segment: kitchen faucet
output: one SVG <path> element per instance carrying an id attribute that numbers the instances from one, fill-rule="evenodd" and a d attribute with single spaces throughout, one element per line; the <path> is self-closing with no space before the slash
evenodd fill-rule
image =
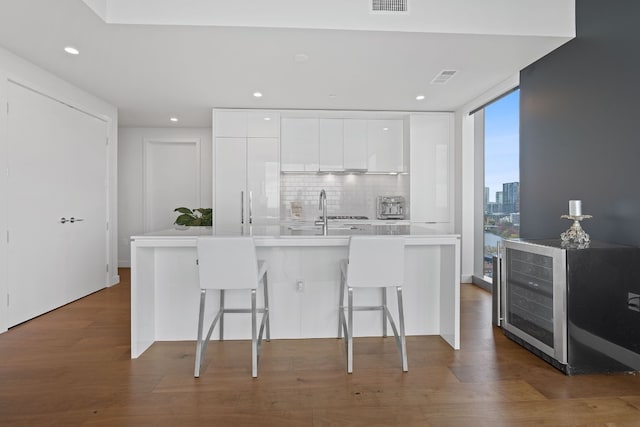
<path id="1" fill-rule="evenodd" d="M 328 225 L 327 206 L 327 202 L 326 193 L 324 189 L 322 189 L 319 196 L 319 209 L 321 209 L 322 213 L 321 221 L 315 223 L 322 225 L 323 236 L 328 236 Z"/>

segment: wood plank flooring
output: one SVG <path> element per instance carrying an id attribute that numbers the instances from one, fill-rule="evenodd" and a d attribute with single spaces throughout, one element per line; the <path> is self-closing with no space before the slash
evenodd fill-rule
<path id="1" fill-rule="evenodd" d="M 129 426 L 475 426 L 640 426 L 640 374 L 594 375 L 567 377 L 503 336 L 490 322 L 491 295 L 472 285 L 462 285 L 462 350 L 454 351 L 438 337 L 408 337 L 409 373 L 402 373 L 393 338 L 356 339 L 353 375 L 346 375 L 343 344 L 337 339 L 305 340 L 276 340 L 264 344 L 258 379 L 251 379 L 249 342 L 211 342 L 201 379 L 193 379 L 194 342 L 156 343 L 137 360 L 130 360 L 130 297 L 129 270 L 122 269 L 120 285 L 99 292 L 0 334 L 0 425 Z"/>

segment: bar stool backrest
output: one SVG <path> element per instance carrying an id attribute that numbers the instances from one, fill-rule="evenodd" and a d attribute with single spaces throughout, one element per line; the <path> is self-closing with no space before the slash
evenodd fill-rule
<path id="1" fill-rule="evenodd" d="M 258 285 L 258 266 L 255 245 L 253 237 L 198 237 L 197 246 L 200 284 L 201 289 L 255 289 Z"/>
<path id="2" fill-rule="evenodd" d="M 351 236 L 349 247 L 349 256 L 346 282 L 349 287 L 371 287 L 402 286 L 404 282 L 404 239 L 400 237 L 382 236 Z"/>

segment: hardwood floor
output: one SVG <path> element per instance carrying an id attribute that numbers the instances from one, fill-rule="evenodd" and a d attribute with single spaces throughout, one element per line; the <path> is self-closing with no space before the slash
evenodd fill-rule
<path id="1" fill-rule="evenodd" d="M 0 334 L 0 426 L 38 425 L 135 426 L 243 425 L 264 426 L 640 426 L 640 374 L 566 376 L 512 342 L 490 324 L 491 295 L 473 285 L 462 285 L 461 321 L 462 329 L 462 350 L 454 351 L 438 337 L 408 337 L 409 372 L 403 374 L 393 339 L 369 338 L 355 340 L 354 374 L 346 374 L 342 341 L 335 339 L 307 340 L 276 340 L 264 344 L 258 379 L 251 379 L 249 342 L 210 343 L 201 379 L 193 379 L 195 342 L 157 342 L 137 360 L 130 360 L 129 295 L 129 270 L 120 270 L 122 284 L 106 289 Z"/>

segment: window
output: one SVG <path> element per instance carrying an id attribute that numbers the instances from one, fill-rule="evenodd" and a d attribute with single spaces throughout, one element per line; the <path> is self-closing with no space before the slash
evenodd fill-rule
<path id="1" fill-rule="evenodd" d="M 484 228 L 483 275 L 487 278 L 493 278 L 492 258 L 497 252 L 498 242 L 505 238 L 519 238 L 520 213 L 519 180 L 519 90 L 516 90 L 484 107 L 484 211 L 483 224 Z"/>

